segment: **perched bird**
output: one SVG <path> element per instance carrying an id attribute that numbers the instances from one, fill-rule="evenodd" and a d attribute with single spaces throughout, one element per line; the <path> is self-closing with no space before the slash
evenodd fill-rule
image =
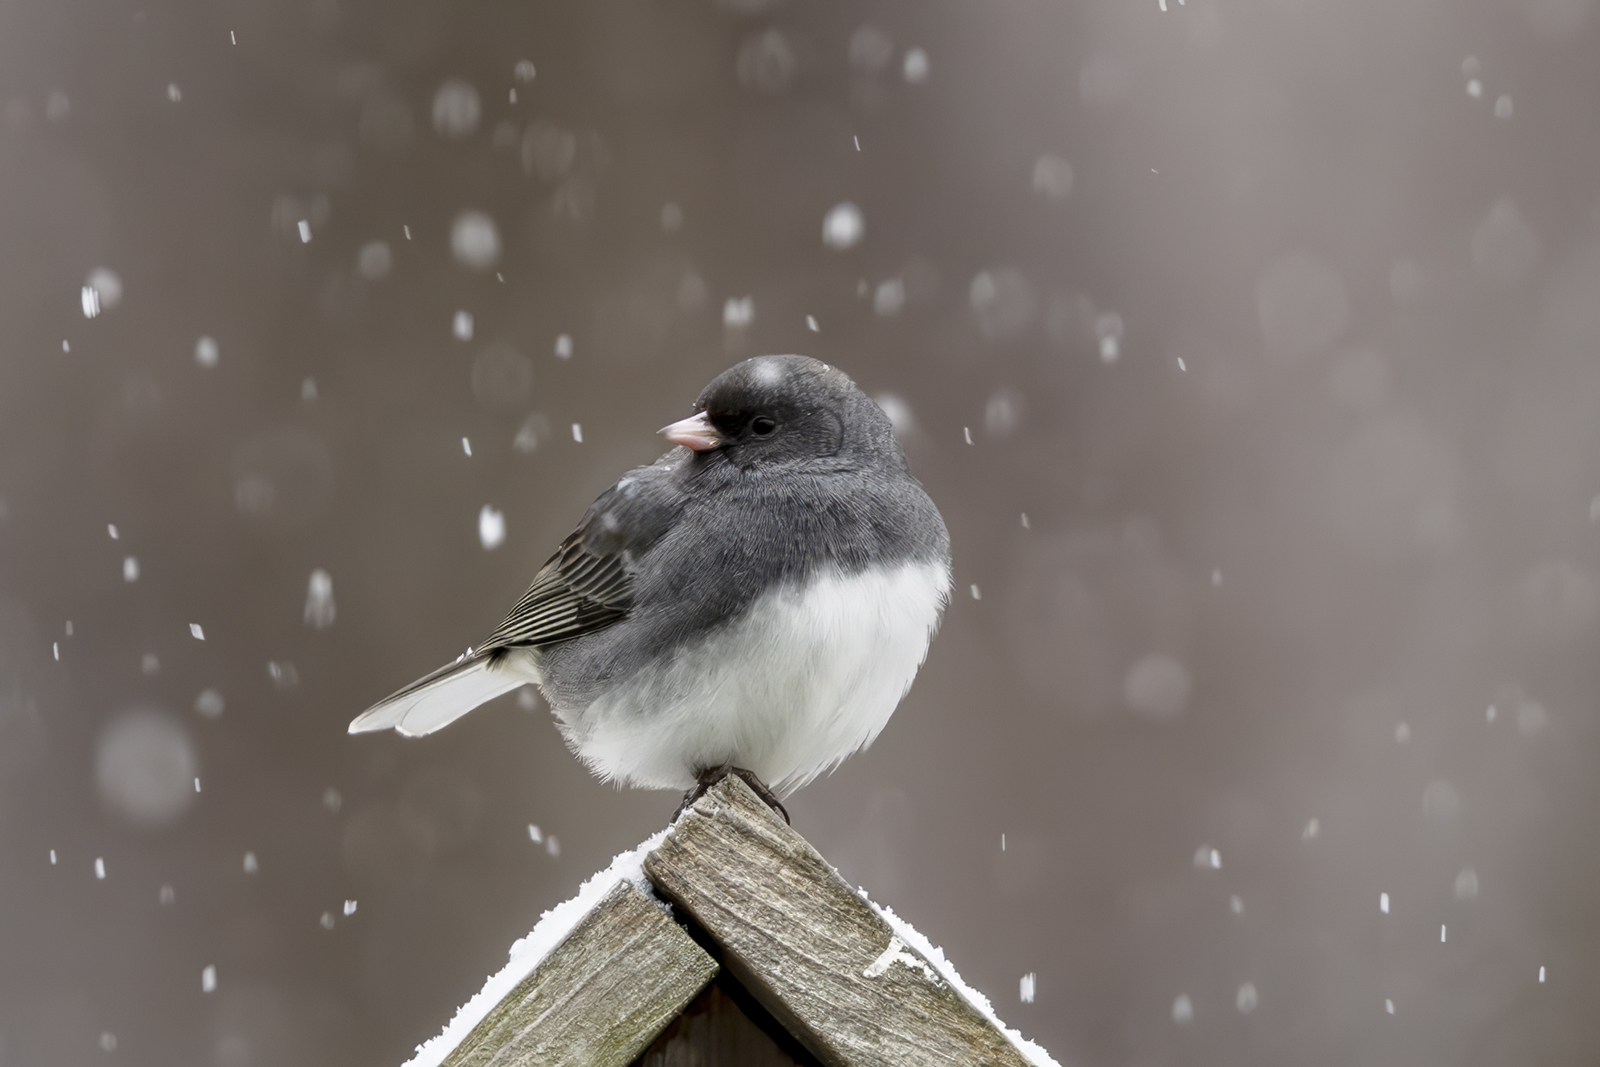
<path id="1" fill-rule="evenodd" d="M 351 734 L 391 728 L 410 737 L 429 734 L 496 696 L 531 682 L 542 690 L 571 749 L 601 778 L 638 787 L 687 789 L 686 805 L 721 777 L 737 772 L 772 804 L 873 742 L 908 689 L 936 631 L 950 588 L 949 537 L 938 510 L 913 475 L 885 413 L 842 372 L 810 358 L 791 355 L 748 359 L 716 377 L 697 398 L 694 415 L 659 431 L 676 446 L 651 465 L 632 470 L 594 502 L 501 625 L 477 648 L 374 705 L 349 724 Z"/>

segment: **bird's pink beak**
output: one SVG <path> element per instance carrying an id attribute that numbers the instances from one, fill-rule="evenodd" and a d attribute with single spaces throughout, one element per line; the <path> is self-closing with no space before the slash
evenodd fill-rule
<path id="1" fill-rule="evenodd" d="M 672 442 L 698 452 L 710 450 L 721 444 L 721 439 L 705 414 L 701 413 L 665 427 L 658 432 Z"/>

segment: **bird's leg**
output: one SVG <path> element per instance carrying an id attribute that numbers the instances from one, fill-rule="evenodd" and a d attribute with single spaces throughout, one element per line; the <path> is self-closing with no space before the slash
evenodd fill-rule
<path id="1" fill-rule="evenodd" d="M 730 775 L 738 776 L 756 793 L 758 797 L 781 816 L 787 825 L 791 821 L 786 810 L 775 794 L 751 771 L 725 764 L 717 767 L 703 769 L 696 774 L 697 784 L 685 793 L 682 801 L 672 817 L 674 822 L 680 816 L 713 786 Z"/>
<path id="2" fill-rule="evenodd" d="M 726 777 L 731 772 L 731 765 L 724 764 L 720 766 L 702 769 L 696 773 L 696 785 L 686 792 L 679 806 L 672 817 L 672 821 L 675 821 L 716 783 Z"/>

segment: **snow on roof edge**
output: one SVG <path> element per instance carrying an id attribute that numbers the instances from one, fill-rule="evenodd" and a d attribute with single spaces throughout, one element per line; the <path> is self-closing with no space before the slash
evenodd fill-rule
<path id="1" fill-rule="evenodd" d="M 1008 1027 L 999 1019 L 987 997 L 967 985 L 939 947 L 933 945 L 928 938 L 888 907 L 880 905 L 871 900 L 865 889 L 857 889 L 862 898 L 872 909 L 889 923 L 895 935 L 906 945 L 914 949 L 930 962 L 944 980 L 948 983 L 1006 1037 L 1028 1062 L 1036 1067 L 1060 1067 L 1059 1063 L 1040 1045 L 1022 1036 L 1018 1030 Z"/>
<path id="2" fill-rule="evenodd" d="M 416 1048 L 415 1054 L 404 1067 L 437 1067 L 505 996 L 534 969 L 619 882 L 628 881 L 652 898 L 656 895 L 642 871 L 644 858 L 659 845 L 671 828 L 667 827 L 633 849 L 616 855 L 608 867 L 587 879 L 573 897 L 544 912 L 532 931 L 511 946 L 508 963 L 499 972 L 487 979 L 482 989 L 460 1008 L 440 1033 Z"/>
<path id="3" fill-rule="evenodd" d="M 627 881 L 655 900 L 655 892 L 642 871 L 643 860 L 659 846 L 671 829 L 671 825 L 646 839 L 633 849 L 616 855 L 609 866 L 583 882 L 577 894 L 543 913 L 532 931 L 511 946 L 507 965 L 487 980 L 481 990 L 462 1006 L 439 1034 L 422 1044 L 404 1067 L 438 1067 L 484 1017 L 556 947 L 617 883 Z M 856 890 L 861 897 L 890 927 L 899 940 L 922 955 L 951 986 L 1005 1036 L 1033 1067 L 1060 1067 L 1059 1063 L 1043 1048 L 1000 1020 L 987 997 L 966 984 L 941 949 L 889 907 L 872 902 L 865 889 Z"/>

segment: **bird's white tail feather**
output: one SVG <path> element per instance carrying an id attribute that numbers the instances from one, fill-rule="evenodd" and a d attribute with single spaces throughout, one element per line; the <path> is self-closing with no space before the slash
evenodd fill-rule
<path id="1" fill-rule="evenodd" d="M 393 728 L 404 736 L 422 736 L 440 729 L 484 703 L 524 684 L 526 680 L 512 672 L 495 669 L 486 658 L 474 658 L 450 665 L 422 678 L 368 709 L 350 723 L 347 732 L 354 734 Z"/>

